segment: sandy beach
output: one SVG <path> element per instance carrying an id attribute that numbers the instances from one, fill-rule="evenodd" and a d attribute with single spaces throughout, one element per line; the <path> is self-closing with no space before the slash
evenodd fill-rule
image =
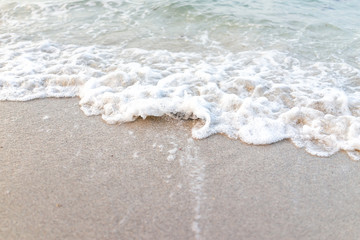
<path id="1" fill-rule="evenodd" d="M 206 239 L 360 239 L 360 187 L 360 163 L 351 160 L 342 152 L 328 158 L 315 157 L 285 141 L 265 146 L 251 146 L 218 134 L 203 140 L 191 139 L 191 131 L 194 121 L 178 121 L 166 118 L 150 118 L 120 125 L 107 125 L 98 117 L 85 117 L 78 105 L 78 98 L 37 100 L 28 102 L 0 102 L 0 240 L 17 239 Z"/>

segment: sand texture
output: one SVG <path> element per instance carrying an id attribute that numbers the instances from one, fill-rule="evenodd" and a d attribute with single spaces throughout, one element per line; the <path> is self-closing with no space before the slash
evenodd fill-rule
<path id="1" fill-rule="evenodd" d="M 265 146 L 252 146 L 218 135 L 202 140 L 191 139 L 191 127 L 196 123 L 192 121 L 178 121 L 165 118 L 151 118 L 120 125 L 107 125 L 98 117 L 86 117 L 78 107 L 78 99 L 48 99 L 26 102 L 0 102 L 0 239 L 48 240 L 55 239 L 327 239 L 360 239 L 360 163 L 350 160 L 343 152 L 328 158 L 313 157 L 287 141 Z"/>

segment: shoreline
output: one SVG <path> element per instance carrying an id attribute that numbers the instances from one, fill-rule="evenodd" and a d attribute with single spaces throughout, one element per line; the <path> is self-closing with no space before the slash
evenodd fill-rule
<path id="1" fill-rule="evenodd" d="M 87 117 L 80 110 L 77 98 L 57 99 L 50 98 L 23 102 L 0 102 L 0 161 L 1 166 L 0 181 L 0 239 L 134 239 L 339 239 L 360 239 L 360 231 L 356 224 L 360 219 L 360 192 L 357 185 L 360 180 L 360 163 L 351 160 L 343 151 L 325 158 L 313 156 L 286 140 L 269 145 L 249 145 L 219 134 L 200 140 L 191 139 L 191 127 L 195 121 L 180 121 L 167 118 L 149 118 L 119 125 L 106 125 L 99 116 Z"/>

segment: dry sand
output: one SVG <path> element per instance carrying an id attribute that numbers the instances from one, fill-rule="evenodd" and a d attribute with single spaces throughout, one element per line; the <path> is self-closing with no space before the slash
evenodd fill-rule
<path id="1" fill-rule="evenodd" d="M 48 99 L 26 102 L 0 102 L 0 239 L 47 239 L 242 239 L 360 239 L 360 162 L 353 162 L 343 152 L 328 158 L 319 158 L 310 155 L 286 141 L 266 146 L 252 146 L 218 135 L 202 140 L 193 140 L 190 135 L 193 122 L 184 122 L 161 118 L 152 118 L 121 125 L 107 125 L 98 117 L 86 117 L 78 108 L 78 99 Z"/>

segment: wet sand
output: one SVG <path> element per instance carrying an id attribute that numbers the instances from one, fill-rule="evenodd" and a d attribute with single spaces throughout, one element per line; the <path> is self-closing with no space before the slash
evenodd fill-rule
<path id="1" fill-rule="evenodd" d="M 0 239 L 171 239 L 360 239 L 360 162 L 351 161 L 343 152 L 328 158 L 320 158 L 312 156 L 287 141 L 265 146 L 251 146 L 218 134 L 203 140 L 191 139 L 191 131 L 194 121 L 178 121 L 166 118 L 151 118 L 120 125 L 107 125 L 98 117 L 86 117 L 78 108 L 78 99 L 48 99 L 26 102 L 0 102 Z"/>

